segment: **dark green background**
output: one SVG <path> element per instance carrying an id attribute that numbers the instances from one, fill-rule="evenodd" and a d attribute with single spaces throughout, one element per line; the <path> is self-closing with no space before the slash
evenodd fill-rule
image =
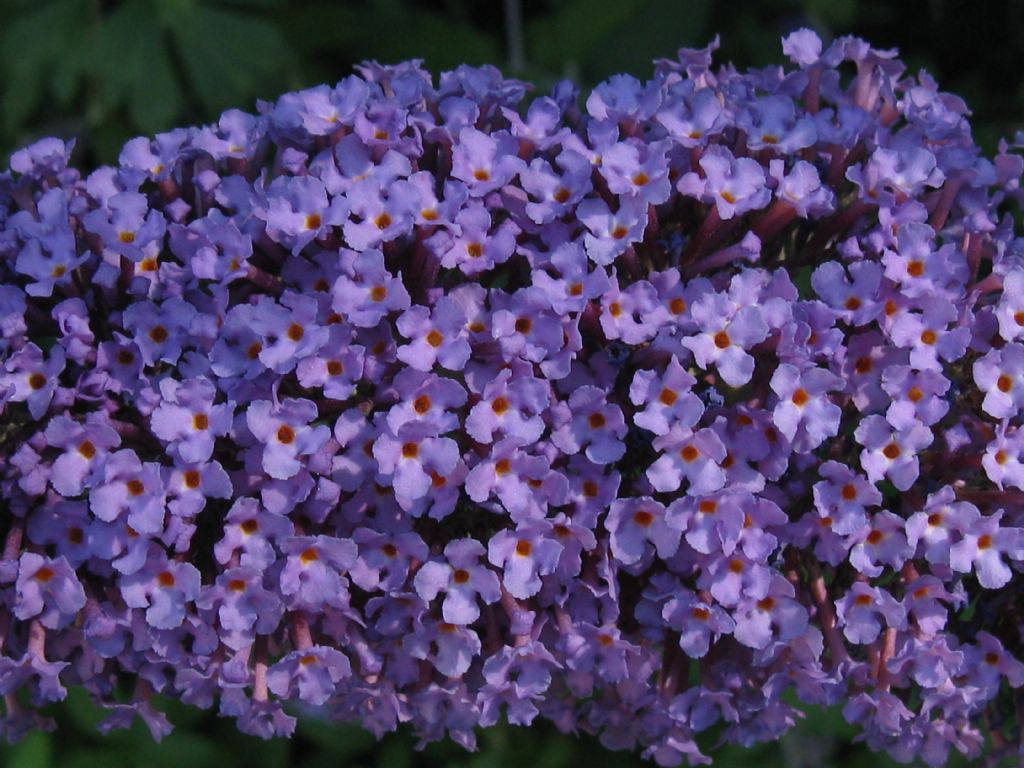
<path id="1" fill-rule="evenodd" d="M 434 72 L 463 63 L 493 63 L 544 88 L 558 78 L 569 76 L 587 87 L 620 70 L 648 76 L 653 58 L 673 55 L 678 47 L 704 45 L 716 32 L 722 36 L 720 59 L 751 67 L 781 62 L 780 36 L 804 24 L 817 29 L 826 40 L 841 34 L 858 34 L 880 47 L 899 47 L 912 71 L 925 66 L 945 89 L 964 96 L 974 111 L 978 140 L 991 151 L 997 139 L 1023 125 L 1024 3 L 1007 0 L 751 0 L 516 0 L 523 22 L 522 67 L 514 68 L 501 0 L 299 0 L 0 0 L 0 157 L 38 137 L 50 134 L 79 137 L 78 162 L 85 166 L 114 160 L 122 143 L 133 136 L 214 119 L 226 107 L 252 108 L 256 98 L 271 99 L 284 91 L 341 79 L 357 61 L 372 58 L 388 63 L 420 56 Z"/>
<path id="2" fill-rule="evenodd" d="M 652 58 L 673 56 L 679 46 L 703 46 L 717 33 L 723 38 L 719 59 L 750 67 L 782 63 L 780 36 L 800 26 L 815 27 L 826 41 L 840 34 L 858 34 L 879 47 L 899 47 L 912 72 L 924 66 L 946 90 L 962 95 L 973 110 L 976 140 L 991 154 L 998 140 L 1024 126 L 1024 3 L 1008 1 L 787 0 L 518 0 L 523 32 L 520 58 L 510 43 L 501 0 L 381 0 L 298 2 L 275 0 L 0 0 L 0 168 L 12 150 L 46 134 L 78 138 L 75 160 L 84 170 L 116 159 L 121 144 L 131 136 L 212 120 L 226 107 L 253 108 L 254 100 L 344 77 L 355 63 L 368 57 L 387 63 L 419 56 L 435 72 L 461 63 L 494 64 L 545 89 L 558 78 L 571 77 L 586 88 L 619 71 L 648 77 Z M 481 752 L 470 755 L 448 742 L 414 753 L 412 735 L 405 729 L 378 743 L 357 728 L 302 721 L 294 740 L 267 743 L 239 734 L 231 722 L 162 701 L 179 729 L 158 747 L 142 727 L 103 738 L 93 729 L 100 716 L 79 691 L 68 702 L 52 710 L 62 725 L 59 735 L 34 734 L 15 747 L 0 747 L 0 765 L 10 768 L 64 768 L 288 766 L 433 766 L 485 768 L 517 765 L 544 768 L 590 764 L 610 768 L 642 764 L 636 755 L 605 752 L 595 740 L 562 736 L 549 726 L 492 729 L 480 735 Z M 854 730 L 834 711 L 813 713 L 782 742 L 748 750 L 729 748 L 716 753 L 716 765 L 801 768 L 836 766 L 875 768 L 896 765 L 851 742 Z"/>

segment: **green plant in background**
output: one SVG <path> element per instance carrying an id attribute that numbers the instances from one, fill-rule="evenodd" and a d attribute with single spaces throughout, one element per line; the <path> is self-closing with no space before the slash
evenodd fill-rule
<path id="1" fill-rule="evenodd" d="M 514 73 L 544 86 L 566 74 L 588 86 L 615 72 L 647 72 L 651 59 L 706 40 L 714 29 L 726 37 L 729 55 L 739 62 L 767 61 L 777 45 L 778 31 L 801 17 L 824 29 L 848 31 L 867 18 L 866 4 L 816 1 L 750 3 L 751 12 L 728 17 L 708 0 L 681 3 L 670 0 L 585 0 L 507 4 L 522 24 L 522 44 L 515 44 L 506 31 L 502 7 L 485 10 L 470 0 L 439 2 L 384 0 L 364 3 L 204 2 L 200 0 L 130 0 L 116 4 L 87 0 L 7 3 L 0 38 L 0 150 L 22 144 L 40 134 L 81 136 L 80 151 L 94 163 L 111 160 L 130 136 L 213 119 L 226 106 L 249 106 L 255 99 L 346 75 L 352 62 L 368 57 L 388 61 L 422 56 L 435 71 L 461 63 L 510 62 Z M 596 741 L 562 736 L 550 728 L 495 728 L 482 735 L 482 752 L 471 756 L 450 745 L 436 745 L 414 754 L 411 734 L 401 731 L 378 744 L 361 729 L 303 720 L 296 741 L 264 743 L 239 734 L 233 725 L 164 700 L 157 702 L 182 727 L 158 748 L 140 725 L 125 733 L 102 738 L 93 732 L 100 716 L 79 691 L 53 713 L 62 723 L 60 738 L 38 732 L 0 756 L 3 766 L 247 765 L 258 749 L 263 765 L 280 765 L 499 766 L 527 760 L 543 767 L 595 761 L 610 766 L 641 764 L 634 756 L 607 753 Z M 892 765 L 849 741 L 854 732 L 837 711 L 815 712 L 785 741 L 741 752 L 725 750 L 717 754 L 722 765 Z M 1018 116 L 1012 98 L 1003 112 L 979 123 L 990 144 Z M 892 3 L 881 3 L 877 12 L 897 25 L 905 14 Z M 999 99 L 976 84 L 980 105 Z"/>
<path id="2" fill-rule="evenodd" d="M 827 34 L 854 33 L 900 48 L 912 70 L 923 65 L 938 75 L 943 87 L 963 95 L 976 113 L 973 122 L 987 150 L 1021 121 L 1024 110 L 1013 73 L 1024 45 L 1024 7 L 1009 0 L 987 3 L 983 15 L 962 0 L 935 0 L 925 8 L 893 0 L 750 0 L 740 9 L 706 0 L 509 0 L 505 5 L 467 0 L 299 0 L 0 0 L 0 156 L 43 135 L 78 136 L 80 157 L 96 163 L 112 161 L 126 139 L 176 126 L 211 121 L 226 107 L 251 105 L 257 98 L 272 98 L 284 91 L 340 79 L 360 60 L 396 61 L 419 57 L 435 72 L 462 63 L 496 63 L 542 88 L 567 75 L 586 88 L 619 71 L 643 75 L 653 58 L 672 55 L 681 46 L 702 45 L 716 33 L 723 35 L 722 55 L 739 66 L 762 65 L 774 57 L 780 33 L 805 23 Z M 508 17 L 517 20 L 521 36 L 509 36 Z"/>
<path id="3" fill-rule="evenodd" d="M 339 725 L 302 717 L 294 739 L 266 741 L 240 733 L 232 722 L 163 698 L 155 700 L 180 727 L 158 745 L 139 721 L 129 730 L 101 737 L 95 729 L 102 716 L 82 690 L 73 690 L 56 711 L 60 735 L 37 732 L 0 754 L 2 768 L 149 768 L 227 768 L 257 764 L 262 768 L 374 768 L 503 768 L 514 765 L 529 765 L 533 768 L 566 768 L 577 765 L 599 765 L 603 768 L 645 768 L 653 764 L 629 753 L 609 752 L 593 738 L 559 734 L 547 721 L 524 729 L 503 725 L 481 731 L 480 752 L 469 753 L 450 742 L 432 744 L 418 753 L 411 733 L 405 727 L 379 741 L 356 725 Z M 850 741 L 857 729 L 845 722 L 839 709 L 814 711 L 779 743 L 763 744 L 747 749 L 733 746 L 717 751 L 715 764 L 728 768 L 894 768 L 900 764 Z M 948 765 L 958 768 L 969 764 L 958 756 Z M 713 744 L 716 734 L 709 734 L 706 741 Z"/>

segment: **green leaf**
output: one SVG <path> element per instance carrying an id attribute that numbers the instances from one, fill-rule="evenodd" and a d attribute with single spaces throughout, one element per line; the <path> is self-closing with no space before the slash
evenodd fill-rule
<path id="1" fill-rule="evenodd" d="M 304 50 L 342 51 L 349 60 L 372 59 L 391 63 L 412 58 L 423 58 L 429 68 L 436 71 L 453 68 L 461 64 L 500 64 L 502 57 L 501 45 L 495 37 L 475 26 L 432 11 L 413 8 L 403 4 L 379 1 L 373 4 L 354 7 L 328 3 L 318 4 L 309 8 L 306 13 L 291 15 L 282 20 L 288 37 Z"/>
<path id="2" fill-rule="evenodd" d="M 150 0 L 133 0 L 121 6 L 103 21 L 96 34 L 91 48 L 92 66 L 100 91 L 100 104 L 104 114 L 120 107 L 126 109 L 135 132 L 149 133 L 170 128 L 174 119 L 182 112 L 182 94 L 176 80 L 160 25 L 155 3 Z"/>
<path id="3" fill-rule="evenodd" d="M 47 768 L 51 765 L 52 745 L 52 735 L 38 730 L 29 734 L 10 751 L 9 758 L 5 764 L 7 768 Z"/>
<path id="4" fill-rule="evenodd" d="M 174 16 L 169 22 L 177 47 L 178 57 L 184 68 L 189 85 L 207 114 L 211 116 L 228 107 L 248 108 L 257 95 L 271 96 L 284 82 L 293 57 L 290 49 L 277 29 L 267 21 L 238 12 L 198 6 Z"/>
<path id="5" fill-rule="evenodd" d="M 679 47 L 702 47 L 708 43 L 715 30 L 710 29 L 711 0 L 688 0 L 685 4 L 674 0 L 646 0 L 638 9 L 607 34 L 603 36 L 584 59 L 583 71 L 596 82 L 617 73 L 630 72 L 644 81 L 651 76 L 652 61 L 657 58 L 675 58 Z"/>
<path id="6" fill-rule="evenodd" d="M 62 59 L 64 53 L 88 28 L 87 6 L 85 0 L 52 0 L 28 6 L 29 10 L 22 15 L 12 14 L 0 30 L 0 70 L 6 83 L 3 94 L 2 122 L 8 130 L 16 130 L 32 112 L 45 101 L 47 76 Z"/>
<path id="7" fill-rule="evenodd" d="M 557 12 L 546 16 L 542 16 L 527 24 L 525 38 L 528 48 L 528 58 L 534 65 L 538 64 L 557 71 L 564 69 L 566 63 L 579 63 L 593 56 L 599 44 L 611 36 L 634 16 L 643 4 L 643 0 L 575 0 L 559 4 Z"/>

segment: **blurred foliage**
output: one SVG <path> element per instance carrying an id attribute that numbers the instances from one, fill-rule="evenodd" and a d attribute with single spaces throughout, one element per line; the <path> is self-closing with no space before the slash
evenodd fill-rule
<path id="1" fill-rule="evenodd" d="M 963 95 L 975 111 L 977 137 L 990 152 L 1000 135 L 1009 135 L 1024 122 L 1024 81 L 1017 77 L 1024 48 L 1024 3 L 1014 0 L 990 0 L 982 6 L 968 0 L 870 0 L 749 0 L 741 4 L 697 0 L 445 0 L 0 0 L 0 157 L 42 135 L 78 136 L 77 161 L 85 167 L 115 160 L 120 147 L 129 137 L 212 120 L 226 107 L 252 109 L 257 98 L 272 99 L 284 91 L 342 79 L 358 61 L 372 58 L 386 63 L 421 57 L 434 72 L 463 63 L 494 63 L 544 89 L 560 77 L 571 77 L 587 88 L 618 71 L 648 76 L 653 58 L 672 56 L 679 46 L 701 46 L 720 33 L 723 45 L 719 60 L 758 66 L 781 62 L 780 35 L 804 24 L 817 29 L 825 39 L 848 33 L 861 35 L 881 47 L 899 47 L 912 70 L 925 66 L 945 89 Z M 505 6 L 513 8 L 523 27 L 522 55 L 509 51 Z M 517 60 L 524 65 L 514 70 L 507 63 Z"/>
<path id="2" fill-rule="evenodd" d="M 133 136 L 213 120 L 225 107 L 253 108 L 256 98 L 271 99 L 285 91 L 341 79 L 364 58 L 388 62 L 420 57 L 435 72 L 464 63 L 498 65 L 544 90 L 561 77 L 570 77 L 587 89 L 617 71 L 648 77 L 654 58 L 672 56 L 680 46 L 702 46 L 718 33 L 723 43 L 717 60 L 743 67 L 781 63 L 780 36 L 800 26 L 812 26 L 827 40 L 842 34 L 858 34 L 880 47 L 898 47 L 912 72 L 925 67 L 945 89 L 963 96 L 973 110 L 977 139 L 991 153 L 999 137 L 1024 127 L 1024 80 L 1018 77 L 1024 49 L 1024 2 L 991 0 L 982 5 L 968 0 L 748 0 L 742 4 L 695 0 L 509 0 L 487 3 L 469 0 L 0 0 L 0 168 L 12 150 L 46 134 L 78 138 L 76 160 L 83 169 L 115 160 L 122 143 Z M 94 729 L 102 716 L 78 690 L 53 712 L 61 724 L 59 735 L 35 733 L 16 746 L 0 750 L 3 768 L 91 768 L 265 765 L 487 768 L 523 763 L 538 768 L 593 764 L 608 768 L 645 765 L 636 755 L 606 752 L 594 739 L 559 735 L 549 723 L 524 730 L 500 726 L 480 734 L 481 752 L 469 754 L 449 742 L 413 752 L 414 738 L 405 729 L 378 742 L 358 728 L 302 719 L 295 740 L 264 743 L 238 733 L 233 723 L 169 702 L 161 702 L 179 728 L 162 745 L 155 745 L 142 725 L 103 738 Z M 851 742 L 854 732 L 837 710 L 811 712 L 781 743 L 718 752 L 716 763 L 724 766 L 884 768 L 894 764 Z M 507 5 L 521 18 L 523 49 L 515 56 L 505 26 Z"/>
<path id="3" fill-rule="evenodd" d="M 0 768 L 198 768 L 231 768 L 238 767 L 284 768 L 500 768 L 525 764 L 533 768 L 572 768 L 594 764 L 606 768 L 649 768 L 655 764 L 641 759 L 637 754 L 607 751 L 593 738 L 560 734 L 547 722 L 523 729 L 502 725 L 479 732 L 479 751 L 471 754 L 449 741 L 428 745 L 423 751 L 415 751 L 416 740 L 405 727 L 379 741 L 357 726 L 326 723 L 309 716 L 301 719 L 294 739 L 265 742 L 238 732 L 233 722 L 161 698 L 155 701 L 178 727 L 159 746 L 138 719 L 131 729 L 102 736 L 94 728 L 103 716 L 79 689 L 52 711 L 59 723 L 58 734 L 34 732 L 17 745 L 0 750 Z M 714 752 L 715 765 L 729 768 L 895 768 L 899 764 L 852 741 L 856 730 L 844 721 L 838 709 L 812 711 L 780 742 L 744 748 L 730 746 Z M 709 732 L 698 739 L 704 749 L 711 749 L 719 734 Z M 950 768 L 964 768 L 969 764 L 957 755 L 949 763 Z"/>

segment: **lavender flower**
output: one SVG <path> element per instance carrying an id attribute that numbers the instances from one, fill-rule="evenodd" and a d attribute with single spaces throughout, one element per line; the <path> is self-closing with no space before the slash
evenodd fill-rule
<path id="1" fill-rule="evenodd" d="M 722 740 L 746 744 L 777 738 L 797 719 L 797 706 L 845 703 L 844 713 L 873 748 L 940 766 L 954 749 L 978 762 L 987 724 L 1007 754 L 1019 752 L 1024 644 L 1013 594 L 1024 559 L 1024 383 L 1024 251 L 1017 230 L 1023 140 L 1004 142 L 991 160 L 974 144 L 965 103 L 862 40 L 795 31 L 782 44 L 796 70 L 712 68 L 717 43 L 658 62 L 651 80 L 614 76 L 582 100 L 568 82 L 528 102 L 526 85 L 490 67 L 464 66 L 435 78 L 417 63 L 365 64 L 342 82 L 284 95 L 252 114 L 230 109 L 215 124 L 131 140 L 115 165 L 84 175 L 69 165 L 72 143 L 47 138 L 16 152 L 0 178 L 0 546 L 0 733 L 13 740 L 40 722 L 36 709 L 80 684 L 108 711 L 104 732 L 141 718 L 157 739 L 172 725 L 151 703 L 152 692 L 236 718 L 241 730 L 267 738 L 294 731 L 289 701 L 383 734 L 408 721 L 424 743 L 447 736 L 472 749 L 476 727 L 546 718 L 669 765 L 705 762 L 694 736 L 716 726 Z"/>

